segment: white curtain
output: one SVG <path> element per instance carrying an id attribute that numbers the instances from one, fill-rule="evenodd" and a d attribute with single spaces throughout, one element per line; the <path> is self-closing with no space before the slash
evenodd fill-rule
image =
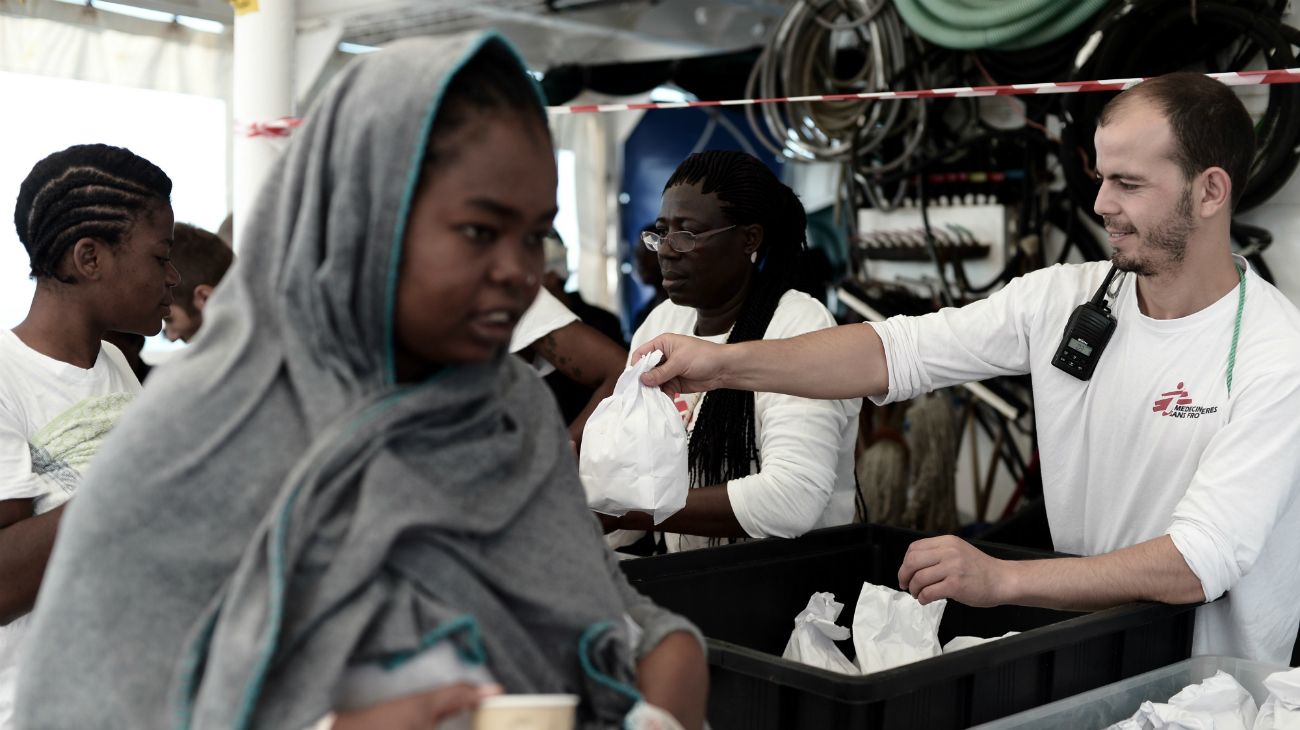
<path id="1" fill-rule="evenodd" d="M 614 312 L 619 312 L 618 285 L 618 256 L 621 239 L 618 212 L 618 198 L 620 191 L 623 143 L 642 117 L 643 111 L 552 115 L 550 121 L 557 148 L 574 152 L 575 201 L 579 232 L 578 287 L 584 298 L 590 302 Z M 643 101 L 646 97 L 618 98 L 586 93 L 565 104 L 630 103 Z"/>
<path id="2" fill-rule="evenodd" d="M 231 64 L 230 35 L 198 32 L 175 23 L 154 22 L 50 0 L 0 0 L 0 71 L 47 76 L 220 98 L 229 102 Z"/>

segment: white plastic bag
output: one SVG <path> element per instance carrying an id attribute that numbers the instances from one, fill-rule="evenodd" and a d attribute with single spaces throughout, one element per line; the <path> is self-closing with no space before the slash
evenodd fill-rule
<path id="1" fill-rule="evenodd" d="M 1300 730 L 1300 668 L 1273 673 L 1264 680 L 1264 685 L 1269 691 L 1269 696 L 1261 706 L 1253 730 Z"/>
<path id="2" fill-rule="evenodd" d="M 1189 712 L 1206 714 L 1213 718 L 1212 727 L 1218 730 L 1252 730 L 1256 720 L 1258 708 L 1253 696 L 1232 675 L 1219 670 L 1215 675 L 1198 684 L 1187 687 L 1170 699 L 1168 703 Z"/>
<path id="3" fill-rule="evenodd" d="M 923 606 L 908 593 L 864 582 L 855 611 L 852 633 L 860 672 L 865 675 L 939 655 L 941 651 L 938 630 L 947 600 L 939 600 Z"/>
<path id="4" fill-rule="evenodd" d="M 1257 706 L 1253 697 L 1233 676 L 1219 670 L 1215 675 L 1200 683 L 1189 685 L 1169 699 L 1168 703 L 1144 702 L 1132 718 L 1111 726 L 1106 730 L 1251 730 L 1256 727 Z"/>
<path id="5" fill-rule="evenodd" d="M 621 725 L 624 730 L 684 730 L 682 725 L 677 721 L 675 717 L 663 709 L 648 703 L 643 700 L 636 703 L 631 710 L 625 717 Z"/>
<path id="6" fill-rule="evenodd" d="M 688 440 L 682 420 L 671 399 L 656 387 L 646 387 L 640 381 L 640 376 L 662 361 L 662 351 L 654 351 L 626 369 L 617 381 L 613 394 L 598 405 L 585 425 L 580 458 L 580 475 L 590 508 L 603 514 L 620 516 L 630 511 L 650 512 L 656 525 L 684 507 L 688 489 Z"/>
<path id="7" fill-rule="evenodd" d="M 946 654 L 1017 635 L 1020 632 L 1010 631 L 1000 636 L 987 638 L 970 636 L 961 636 L 955 637 L 942 646 L 942 652 Z"/>
<path id="8" fill-rule="evenodd" d="M 843 608 L 843 604 L 836 602 L 834 594 L 827 592 L 814 593 L 804 610 L 795 617 L 795 627 L 781 657 L 808 665 L 832 671 L 855 675 L 859 673 L 854 663 L 848 660 L 834 642 L 850 638 L 850 629 L 835 624 Z"/>

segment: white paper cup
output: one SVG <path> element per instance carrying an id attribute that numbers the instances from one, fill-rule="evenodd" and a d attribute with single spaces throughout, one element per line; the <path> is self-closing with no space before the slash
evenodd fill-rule
<path id="1" fill-rule="evenodd" d="M 487 697 L 481 700 L 473 718 L 472 730 L 573 730 L 575 726 L 575 717 L 579 696 L 567 694 L 506 694 Z"/>

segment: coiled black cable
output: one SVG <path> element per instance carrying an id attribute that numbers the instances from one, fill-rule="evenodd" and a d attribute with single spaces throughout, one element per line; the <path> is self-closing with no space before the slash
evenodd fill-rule
<path id="1" fill-rule="evenodd" d="M 1078 80 L 1151 76 L 1183 69 L 1210 72 L 1241 71 L 1261 51 L 1268 68 L 1288 68 L 1296 65 L 1295 46 L 1300 46 L 1300 32 L 1279 20 L 1284 3 L 1249 0 L 1231 2 L 1220 0 L 1129 0 L 1098 22 L 1076 61 L 1070 78 Z M 1300 163 L 1300 89 L 1290 85 L 1271 85 L 1267 110 L 1257 124 L 1257 151 L 1247 186 L 1236 212 L 1248 210 L 1267 200 L 1285 184 Z M 1098 190 L 1093 170 L 1095 119 L 1113 94 L 1094 93 L 1068 95 L 1063 100 L 1064 121 L 1061 158 L 1068 187 L 1078 207 L 1090 212 Z"/>

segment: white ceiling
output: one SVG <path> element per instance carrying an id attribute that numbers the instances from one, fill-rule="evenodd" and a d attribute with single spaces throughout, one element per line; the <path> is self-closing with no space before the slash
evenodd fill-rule
<path id="1" fill-rule="evenodd" d="M 511 39 L 520 49 L 529 65 L 540 70 L 566 63 L 591 63 L 672 58 L 742 49 L 760 44 L 769 34 L 792 0 L 560 0 L 550 0 L 557 9 L 552 10 L 543 0 L 298 0 L 298 18 L 303 25 L 330 19 L 344 25 L 343 40 L 373 46 L 404 36 L 445 33 L 474 28 L 494 27 Z M 131 5 L 230 23 L 233 11 L 225 0 L 119 0 Z M 259 0 L 264 3 L 291 0 Z"/>

